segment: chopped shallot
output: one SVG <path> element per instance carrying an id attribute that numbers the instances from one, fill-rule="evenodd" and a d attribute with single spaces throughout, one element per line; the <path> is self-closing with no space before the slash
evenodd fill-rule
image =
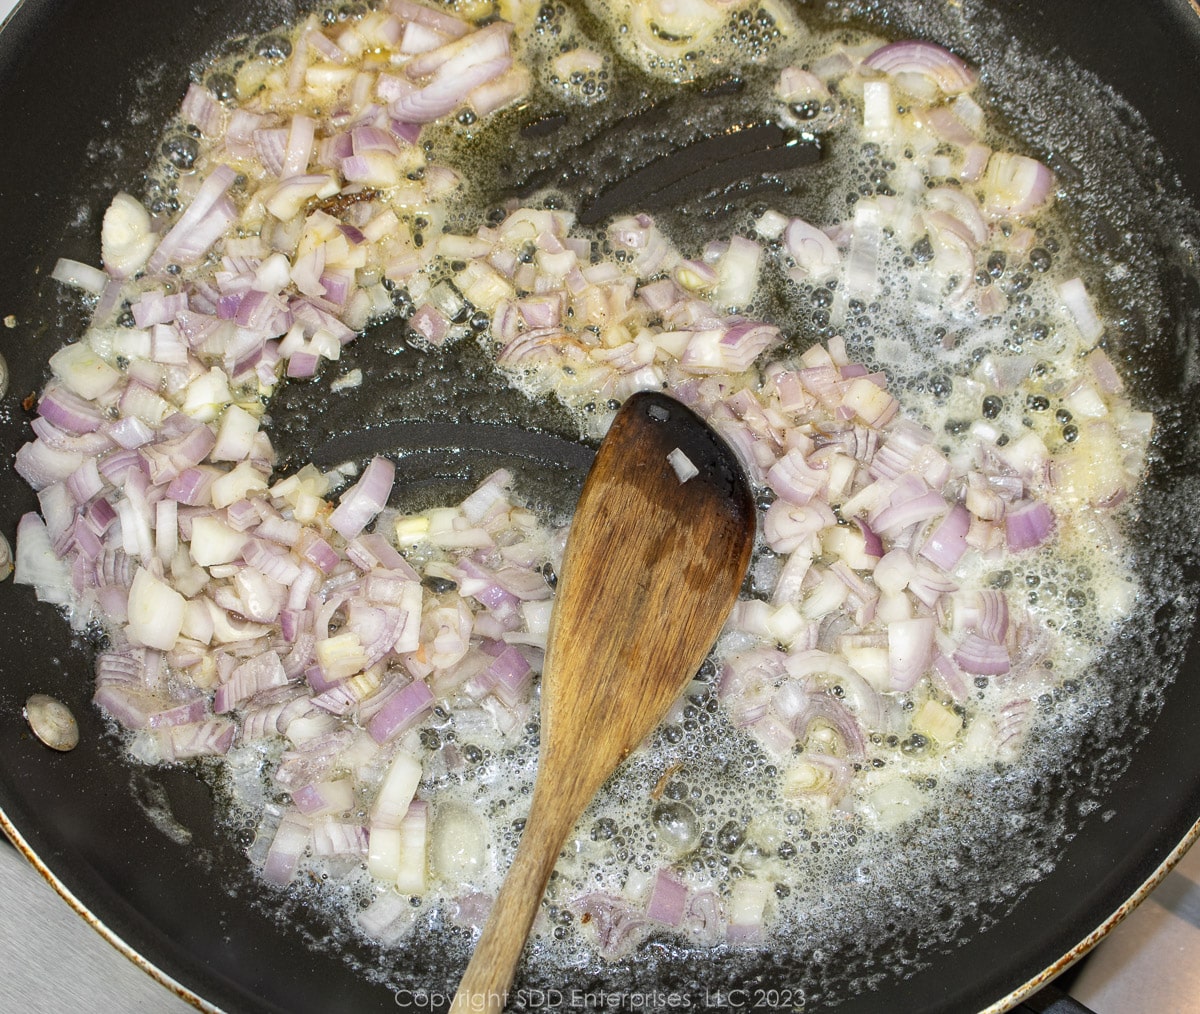
<path id="1" fill-rule="evenodd" d="M 482 763 L 473 736 L 514 745 L 530 732 L 563 539 L 520 502 L 521 477 L 500 468 L 458 503 L 399 513 L 395 462 L 379 455 L 332 501 L 360 463 L 279 475 L 266 409 L 279 384 L 316 378 L 373 321 L 408 303 L 407 332 L 428 356 L 452 355 L 471 336 L 533 397 L 557 396 L 597 438 L 621 400 L 642 389 L 667 390 L 709 420 L 739 454 L 760 495 L 762 551 L 717 650 L 716 698 L 728 735 L 752 737 L 772 759 L 781 796 L 821 820 L 849 810 L 884 827 L 919 813 L 926 795 L 910 781 L 875 774 L 889 740 L 947 758 L 969 740 L 982 762 L 1011 761 L 1033 718 L 1028 694 L 1052 634 L 1041 607 L 980 574 L 1050 557 L 1070 527 L 1109 517 L 1137 485 L 1153 420 L 1134 411 L 1101 340 L 1106 326 L 1080 277 L 1041 281 L 1055 326 L 1086 342 L 1051 385 L 1034 379 L 1039 352 L 994 353 L 951 381 L 985 410 L 975 421 L 905 418 L 906 395 L 883 372 L 852 360 L 851 320 L 896 297 L 935 333 L 934 351 L 950 354 L 965 323 L 1003 314 L 1016 291 L 1013 264 L 1035 259 L 1040 213 L 1054 201 L 1055 175 L 1037 158 L 993 149 L 971 66 L 932 42 L 870 43 L 784 69 L 775 94 L 784 122 L 799 124 L 843 101 L 857 110 L 847 128 L 892 167 L 840 222 L 756 212 L 753 234 L 725 236 L 683 253 L 650 214 L 626 214 L 606 224 L 604 244 L 551 202 L 508 203 L 484 225 L 457 232 L 446 201 L 464 189 L 460 167 L 433 162 L 429 123 L 470 124 L 542 87 L 504 19 L 475 22 L 414 0 L 396 0 L 331 27 L 312 17 L 300 27 L 290 58 L 233 104 L 193 82 L 181 104 L 199 153 L 170 216 L 118 192 L 100 227 L 100 267 L 60 259 L 52 276 L 95 297 L 93 328 L 54 353 L 29 440 L 13 460 L 39 501 L 18 523 L 14 580 L 71 612 L 73 623 L 106 622 L 112 644 L 96 658 L 95 703 L 131 734 L 137 756 L 167 765 L 209 756 L 234 773 L 251 758 L 266 780 L 245 795 L 260 828 L 249 855 L 267 882 L 285 887 L 314 861 L 364 863 L 378 890 L 357 924 L 384 940 L 412 928 L 411 896 L 440 892 L 473 927 L 491 901 L 476 890 L 491 857 L 484 818 L 440 788 Z M 626 955 L 652 932 L 679 933 L 700 944 L 760 945 L 777 905 L 757 851 L 738 879 L 718 885 L 674 867 L 570 902 L 606 959 Z M 699 42 L 726 21 L 725 1 L 653 2 L 632 17 L 637 59 Z M 773 270 L 812 301 L 821 343 L 756 316 L 761 277 Z M 548 60 L 566 79 L 604 74 L 605 57 L 575 48 Z M 1002 406 L 1030 392 L 1025 427 L 1010 426 Z M 682 484 L 700 473 L 678 447 L 666 459 Z M 345 392 L 370 380 L 356 367 L 326 385 Z M 886 334 L 871 357 L 887 364 Z M 910 265 L 900 284 L 889 265 Z"/>

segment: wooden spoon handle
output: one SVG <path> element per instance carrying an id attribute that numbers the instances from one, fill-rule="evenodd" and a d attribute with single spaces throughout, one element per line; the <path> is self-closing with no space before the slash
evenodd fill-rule
<path id="1" fill-rule="evenodd" d="M 520 957 L 563 843 L 583 804 L 556 805 L 562 800 L 548 802 L 535 788 L 534 798 L 516 855 L 486 922 L 469 964 L 456 992 L 450 1014 L 497 1014 L 504 1010 Z"/>

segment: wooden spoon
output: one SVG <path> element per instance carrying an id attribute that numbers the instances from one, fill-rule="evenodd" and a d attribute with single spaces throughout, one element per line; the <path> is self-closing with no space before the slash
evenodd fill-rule
<path id="1" fill-rule="evenodd" d="M 519 848 L 455 997 L 452 1014 L 502 1011 L 525 943 L 564 840 L 601 785 L 661 719 L 703 662 L 736 598 L 750 558 L 755 528 L 755 509 L 747 481 L 732 451 L 693 411 L 659 393 L 639 393 L 624 402 L 597 453 L 574 516 L 559 580 L 543 673 L 539 767 L 531 807 Z"/>

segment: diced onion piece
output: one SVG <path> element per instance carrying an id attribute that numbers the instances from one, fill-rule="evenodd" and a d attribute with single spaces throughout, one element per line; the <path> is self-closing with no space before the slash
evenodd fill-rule
<path id="1" fill-rule="evenodd" d="M 1104 328 L 1081 278 L 1077 277 L 1061 283 L 1058 287 L 1059 296 L 1063 306 L 1068 312 L 1082 336 L 1087 340 L 1094 341 L 1102 336 Z"/>
<path id="2" fill-rule="evenodd" d="M 659 56 L 669 60 L 676 59 L 683 50 L 702 47 L 721 23 L 724 14 L 719 4 L 698 0 L 644 0 L 632 6 L 630 20 L 634 38 L 649 52 L 637 54 L 644 60 Z"/>
<path id="3" fill-rule="evenodd" d="M 676 448 L 667 454 L 667 459 L 681 484 L 685 483 L 690 479 L 699 474 L 699 470 L 687 455 L 680 448 Z"/>
<path id="4" fill-rule="evenodd" d="M 293 799 L 299 810 L 307 816 L 314 816 L 341 813 L 351 810 L 354 802 L 354 784 L 350 778 L 340 778 L 313 784 L 293 793 Z"/>
<path id="5" fill-rule="evenodd" d="M 416 680 L 392 696 L 373 717 L 368 725 L 368 732 L 376 742 L 385 743 L 413 727 L 432 709 L 436 698 L 425 682 Z"/>
<path id="6" fill-rule="evenodd" d="M 688 899 L 688 890 L 685 884 L 681 883 L 666 870 L 660 870 L 657 874 L 647 907 L 647 917 L 670 926 L 679 926 L 683 919 Z"/>
<path id="7" fill-rule="evenodd" d="M 399 828 L 397 872 L 395 882 L 397 890 L 405 894 L 415 895 L 424 893 L 427 887 L 427 867 L 428 809 L 425 802 L 412 802 Z"/>
<path id="8" fill-rule="evenodd" d="M 1098 419 L 1103 418 L 1109 414 L 1109 408 L 1100 392 L 1093 385 L 1086 383 L 1080 383 L 1063 397 L 1063 405 L 1071 414 L 1073 418 L 1092 419 Z"/>
<path id="9" fill-rule="evenodd" d="M 717 264 L 718 281 L 712 297 L 720 303 L 731 306 L 743 306 L 749 302 L 757 288 L 759 269 L 762 251 L 759 245 L 741 236 L 733 236 L 727 249 Z"/>
<path id="10" fill-rule="evenodd" d="M 211 461 L 240 461 L 250 455 L 255 436 L 258 432 L 259 420 L 237 405 L 230 405 L 222 412 L 216 442 L 209 455 Z"/>
<path id="11" fill-rule="evenodd" d="M 854 526 L 837 526 L 824 530 L 821 534 L 821 546 L 825 553 L 842 560 L 853 570 L 871 570 L 879 553 L 868 553 L 867 540 L 862 530 L 866 522 L 856 521 Z M 873 534 L 873 544 L 882 545 L 878 536 Z"/>
<path id="12" fill-rule="evenodd" d="M 857 673 L 873 688 L 880 691 L 889 691 L 891 687 L 890 682 L 889 653 L 887 648 L 867 645 L 847 645 L 842 647 L 841 653 L 852 668 Z"/>
<path id="13" fill-rule="evenodd" d="M 802 610 L 804 617 L 813 620 L 818 620 L 828 615 L 841 607 L 849 595 L 849 587 L 831 570 L 821 571 L 820 580 L 804 599 Z"/>
<path id="14" fill-rule="evenodd" d="M 371 810 L 371 829 L 372 839 L 377 828 L 398 828 L 414 797 L 421 778 L 422 768 L 416 757 L 402 749 L 396 753 L 380 786 L 378 794 Z"/>
<path id="15" fill-rule="evenodd" d="M 848 783 L 849 765 L 838 758 L 816 753 L 806 753 L 783 773 L 781 789 L 785 798 L 822 798 L 831 803 L 836 803 L 844 793 Z"/>
<path id="16" fill-rule="evenodd" d="M 926 804 L 925 795 L 908 779 L 901 777 L 894 777 L 870 793 L 867 799 L 870 810 L 879 826 L 884 829 L 895 828 L 905 821 L 921 813 Z"/>
<path id="17" fill-rule="evenodd" d="M 1005 646 L 989 640 L 972 631 L 963 640 L 955 651 L 953 657 L 960 667 L 967 672 L 978 675 L 1003 675 L 1011 670 L 1011 659 Z"/>
<path id="18" fill-rule="evenodd" d="M 849 251 L 846 258 L 845 283 L 847 290 L 852 296 L 867 301 L 873 300 L 879 293 L 881 285 L 879 274 L 879 267 L 882 243 L 882 219 L 879 205 L 874 200 L 862 200 L 855 206 Z"/>
<path id="19" fill-rule="evenodd" d="M 933 641 L 936 625 L 932 617 L 919 617 L 911 619 L 894 621 L 887 626 L 888 659 L 891 676 L 891 688 L 898 691 L 910 690 L 927 671 L 932 657 Z"/>
<path id="20" fill-rule="evenodd" d="M 361 386 L 364 378 L 361 369 L 356 368 L 331 382 L 330 387 L 330 391 L 334 393 L 342 391 L 355 389 Z"/>
<path id="21" fill-rule="evenodd" d="M 206 373 L 201 374 L 188 385 L 182 407 L 184 413 L 201 422 L 214 421 L 224 408 L 232 399 L 227 376 L 221 369 L 214 367 Z"/>
<path id="22" fill-rule="evenodd" d="M 155 274 L 165 269 L 169 263 L 195 263 L 201 258 L 237 216 L 236 211 L 225 195 L 236 179 L 236 174 L 228 165 L 218 165 L 207 177 L 182 215 L 159 242 L 145 266 L 148 272 Z"/>
<path id="23" fill-rule="evenodd" d="M 366 526 L 386 505 L 394 481 L 395 465 L 387 458 L 375 457 L 368 465 L 359 481 L 342 495 L 338 506 L 329 517 L 330 526 L 346 539 L 351 539 L 358 535 Z"/>
<path id="24" fill-rule="evenodd" d="M 754 223 L 754 229 L 757 235 L 766 240 L 777 240 L 782 236 L 789 223 L 788 218 L 781 213 L 772 209 L 767 209 Z"/>
<path id="25" fill-rule="evenodd" d="M 129 590 L 127 630 L 133 643 L 166 651 L 174 648 L 183 624 L 185 605 L 183 596 L 143 567 L 138 567 Z"/>
<path id="26" fill-rule="evenodd" d="M 1009 511 L 1005 518 L 1005 530 L 1008 549 L 1014 552 L 1034 548 L 1047 541 L 1053 529 L 1054 517 L 1049 507 L 1043 501 L 1029 501 L 1016 509 Z M 1121 488 L 1121 481 L 1119 478 L 1113 486 L 1117 489 Z"/>
<path id="27" fill-rule="evenodd" d="M 189 549 L 193 562 L 202 567 L 210 567 L 228 563 L 238 558 L 248 538 L 245 534 L 235 531 L 217 516 L 201 516 L 192 520 L 192 531 Z"/>
<path id="28" fill-rule="evenodd" d="M 550 599 L 541 601 L 527 601 L 521 603 L 521 613 L 529 633 L 543 639 L 548 635 L 553 603 Z"/>
<path id="29" fill-rule="evenodd" d="M 842 258 L 837 246 L 826 233 L 801 219 L 791 219 L 784 234 L 788 251 L 796 262 L 796 269 L 803 279 L 809 277 L 818 280 L 825 278 L 840 266 Z"/>
<path id="30" fill-rule="evenodd" d="M 486 116 L 493 112 L 520 100 L 530 92 L 533 80 L 532 75 L 526 67 L 512 66 L 501 75 L 472 89 L 467 96 L 467 100 L 479 116 Z"/>
<path id="31" fill-rule="evenodd" d="M 766 908 L 772 891 L 769 884 L 751 877 L 745 877 L 734 882 L 730 890 L 728 905 L 728 921 L 727 938 L 731 944 L 751 944 L 761 941 L 765 930 Z"/>
<path id="32" fill-rule="evenodd" d="M 798 66 L 789 66 L 782 70 L 775 88 L 775 94 L 782 101 L 789 104 L 795 104 L 807 101 L 823 101 L 829 98 L 829 92 L 824 82 L 815 74 Z"/>
<path id="33" fill-rule="evenodd" d="M 215 713 L 222 714 L 231 711 L 260 692 L 285 685 L 289 680 L 277 653 L 266 651 L 243 662 L 235 668 L 217 689 L 214 697 L 213 706 Z"/>
<path id="34" fill-rule="evenodd" d="M 894 133 L 894 101 L 890 84 L 885 81 L 866 81 L 863 86 L 863 136 L 869 140 L 878 142 L 890 140 Z"/>
<path id="35" fill-rule="evenodd" d="M 361 672 L 366 668 L 368 659 L 358 634 L 349 630 L 344 630 L 333 636 L 319 640 L 315 645 L 315 654 L 325 679 L 334 682 Z"/>
<path id="36" fill-rule="evenodd" d="M 1021 476 L 1032 477 L 1040 475 L 1050 455 L 1045 444 L 1037 433 L 1030 431 L 1020 438 L 998 449 L 998 453 L 1002 460 Z"/>
<path id="37" fill-rule="evenodd" d="M 104 216 L 101 231 L 101 251 L 103 264 L 112 277 L 122 279 L 133 275 L 144 267 L 157 243 L 157 236 L 153 233 L 150 215 L 140 201 L 125 192 L 119 192 L 113 199 Z"/>
<path id="38" fill-rule="evenodd" d="M 394 883 L 400 872 L 402 842 L 400 827 L 371 826 L 369 830 L 368 841 L 367 866 L 369 874 L 377 880 Z"/>
<path id="39" fill-rule="evenodd" d="M 400 175 L 396 160 L 389 153 L 382 151 L 367 151 L 342 160 L 342 173 L 346 180 L 370 187 L 382 189 L 393 187 L 399 183 Z"/>
<path id="40" fill-rule="evenodd" d="M 179 545 L 178 516 L 178 502 L 165 497 L 155 505 L 155 553 L 164 564 L 169 564 L 174 557 Z"/>
<path id="41" fill-rule="evenodd" d="M 55 553 L 45 524 L 36 513 L 26 513 L 18 523 L 13 582 L 17 584 L 32 586 L 39 601 L 63 605 L 70 602 L 72 593 L 70 569 L 65 561 L 59 559 Z"/>
<path id="42" fill-rule="evenodd" d="M 851 381 L 843 396 L 843 403 L 869 426 L 878 427 L 883 425 L 895 415 L 899 408 L 899 403 L 883 388 L 865 377 L 860 377 Z"/>
<path id="43" fill-rule="evenodd" d="M 984 182 L 986 193 L 984 204 L 985 212 L 994 217 L 1029 214 L 1046 206 L 1053 198 L 1054 176 L 1046 166 L 1034 159 L 1013 153 L 994 152 L 989 160 Z"/>
<path id="44" fill-rule="evenodd" d="M 67 258 L 59 258 L 50 276 L 57 281 L 81 289 L 97 296 L 103 292 L 109 280 L 104 271 L 89 265 Z"/>
<path id="45" fill-rule="evenodd" d="M 85 342 L 76 342 L 65 346 L 50 358 L 51 369 L 67 388 L 84 400 L 94 401 L 113 389 L 122 379 L 121 373 L 109 365 Z"/>
<path id="46" fill-rule="evenodd" d="M 262 875 L 267 882 L 279 887 L 286 886 L 295 876 L 312 836 L 311 825 L 307 819 L 298 813 L 292 812 L 285 815 L 279 825 L 266 855 Z"/>
<path id="47" fill-rule="evenodd" d="M 769 616 L 766 621 L 766 630 L 775 641 L 787 647 L 791 647 L 795 642 L 808 632 L 809 624 L 805 616 L 790 603 L 784 603 Z"/>
<path id="48" fill-rule="evenodd" d="M 299 214 L 305 202 L 314 197 L 327 198 L 337 194 L 340 188 L 337 182 L 333 177 L 323 174 L 293 176 L 281 182 L 266 200 L 264 205 L 269 212 L 281 221 L 287 221 Z"/>
<path id="49" fill-rule="evenodd" d="M 944 94 L 954 95 L 971 89 L 978 79 L 974 70 L 954 54 L 936 44 L 920 40 L 904 40 L 887 44 L 874 51 L 863 61 L 863 65 L 890 75 L 918 75 L 936 85 Z"/>
<path id="50" fill-rule="evenodd" d="M 1087 354 L 1086 361 L 1101 390 L 1108 395 L 1116 395 L 1124 392 L 1124 382 L 1111 361 L 1102 348 L 1097 347 Z"/>
<path id="51" fill-rule="evenodd" d="M 920 551 L 920 555 L 946 572 L 953 571 L 961 559 L 967 548 L 966 536 L 970 526 L 970 514 L 961 504 L 956 504 L 935 527 L 926 540 Z"/>
<path id="52" fill-rule="evenodd" d="M 243 461 L 230 471 L 222 475 L 213 482 L 211 489 L 212 506 L 219 508 L 227 507 L 244 498 L 251 493 L 266 489 L 266 478 L 251 462 Z"/>

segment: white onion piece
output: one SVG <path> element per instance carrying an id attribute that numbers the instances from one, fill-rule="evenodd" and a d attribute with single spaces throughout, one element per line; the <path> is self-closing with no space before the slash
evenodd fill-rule
<path id="1" fill-rule="evenodd" d="M 381 784 L 370 813 L 372 828 L 398 828 L 415 795 L 421 776 L 421 766 L 416 757 L 406 751 L 397 751 Z"/>
<path id="2" fill-rule="evenodd" d="M 727 941 L 735 946 L 746 946 L 761 942 L 765 928 L 766 909 L 771 893 L 770 884 L 748 876 L 734 882 L 730 890 L 727 913 L 728 917 Z"/>
<path id="3" fill-rule="evenodd" d="M 229 405 L 221 415 L 216 442 L 209 453 L 210 461 L 241 461 L 250 455 L 253 445 L 254 438 L 258 432 L 259 420 L 237 405 Z"/>
<path id="4" fill-rule="evenodd" d="M 889 665 L 891 674 L 891 685 L 893 689 L 903 691 L 911 689 L 929 668 L 932 657 L 935 622 L 930 616 L 894 621 L 887 626 Z"/>
<path id="5" fill-rule="evenodd" d="M 428 804 L 421 802 L 412 802 L 398 830 L 398 844 L 397 871 L 395 879 L 396 889 L 402 893 L 417 895 L 424 893 L 427 887 Z"/>
<path id="6" fill-rule="evenodd" d="M 877 296 L 880 286 L 878 265 L 881 247 L 881 215 L 878 207 L 873 201 L 863 200 L 856 205 L 845 272 L 845 282 L 850 295 L 868 302 Z"/>
<path id="7" fill-rule="evenodd" d="M 217 516 L 203 516 L 193 519 L 189 549 L 192 560 L 199 566 L 210 567 L 231 562 L 238 558 L 247 540 L 247 536 L 232 529 Z"/>
<path id="8" fill-rule="evenodd" d="M 125 192 L 118 192 L 104 215 L 101 232 L 101 247 L 102 261 L 107 272 L 114 278 L 123 279 L 131 276 L 144 267 L 158 241 L 153 232 L 150 215 L 140 201 Z"/>
<path id="9" fill-rule="evenodd" d="M 166 651 L 174 648 L 183 624 L 185 600 L 178 592 L 144 568 L 138 567 L 129 590 L 127 631 L 133 643 Z"/>
<path id="10" fill-rule="evenodd" d="M 294 878 L 304 853 L 308 846 L 312 836 L 311 825 L 308 819 L 296 814 L 289 814 L 281 821 L 265 858 L 262 875 L 267 882 L 279 886 L 286 886 Z"/>
<path id="11" fill-rule="evenodd" d="M 633 37 L 641 48 L 638 52 L 643 61 L 655 57 L 673 58 L 685 50 L 703 45 L 723 21 L 724 13 L 706 0 L 643 0 L 630 6 L 629 17 Z"/>
<path id="12" fill-rule="evenodd" d="M 894 131 L 894 102 L 891 86 L 885 81 L 866 81 L 863 86 L 863 134 L 868 140 L 879 141 L 889 140 Z"/>
<path id="13" fill-rule="evenodd" d="M 785 240 L 788 251 L 794 259 L 801 277 L 811 277 L 817 280 L 825 278 L 840 267 L 842 259 L 837 247 L 827 234 L 821 230 L 800 219 L 792 219 L 788 224 L 785 231 Z"/>
<path id="14" fill-rule="evenodd" d="M 71 392 L 88 401 L 99 399 L 114 389 L 121 380 L 120 372 L 111 366 L 93 350 L 87 342 L 81 341 L 64 346 L 50 358 L 50 366 L 53 372 Z"/>
<path id="15" fill-rule="evenodd" d="M 681 449 L 675 447 L 666 457 L 681 485 L 699 474 L 699 470 Z"/>
<path id="16" fill-rule="evenodd" d="M 45 524 L 37 514 L 27 512 L 20 520 L 18 526 L 13 580 L 15 584 L 32 586 L 39 600 L 65 606 L 71 601 L 71 583 L 69 566 L 55 554 Z"/>
<path id="17" fill-rule="evenodd" d="M 108 282 L 108 277 L 103 271 L 92 266 L 67 258 L 59 258 L 50 276 L 61 283 L 81 289 L 97 296 L 103 292 Z"/>
<path id="18" fill-rule="evenodd" d="M 1085 339 L 1094 341 L 1103 335 L 1104 328 L 1081 278 L 1074 278 L 1059 284 L 1058 291 L 1062 304 Z"/>
<path id="19" fill-rule="evenodd" d="M 718 283 L 713 291 L 713 298 L 719 302 L 731 306 L 741 306 L 749 302 L 757 288 L 759 268 L 762 251 L 758 244 L 739 236 L 733 236 L 728 248 L 717 264 Z"/>

